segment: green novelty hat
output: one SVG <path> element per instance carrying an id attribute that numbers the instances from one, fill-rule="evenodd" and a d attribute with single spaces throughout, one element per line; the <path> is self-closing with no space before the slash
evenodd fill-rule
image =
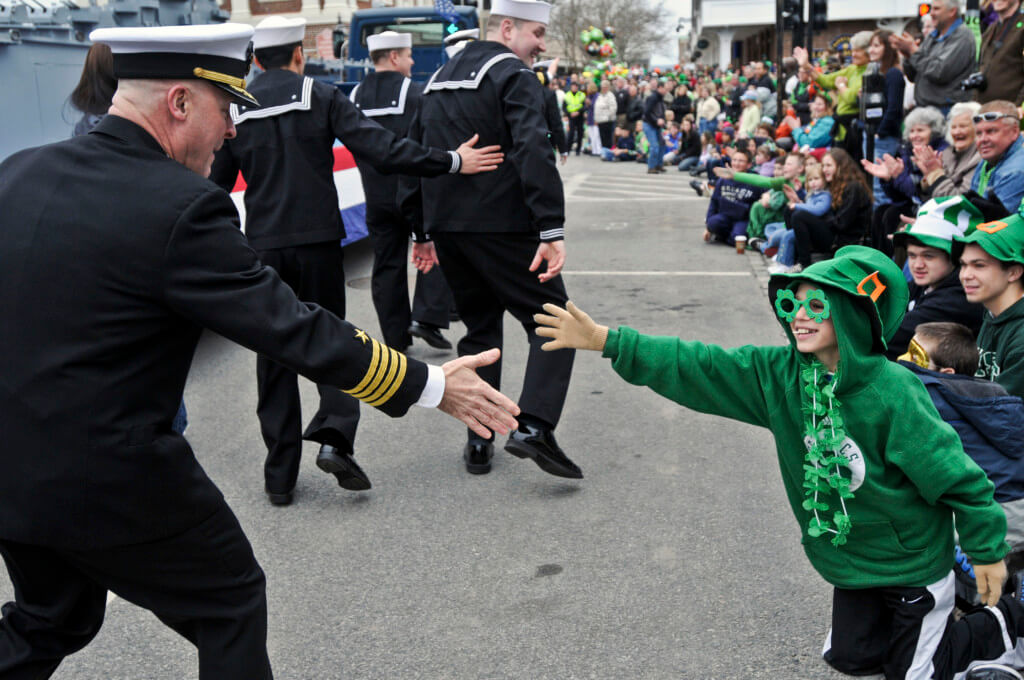
<path id="1" fill-rule="evenodd" d="M 906 281 L 900 268 L 880 251 L 865 246 L 847 246 L 840 249 L 833 258 L 816 263 L 798 273 L 772 275 L 769 284 L 769 298 L 773 304 L 779 289 L 789 288 L 803 281 L 815 282 L 846 293 L 865 309 L 871 322 L 874 351 L 883 352 L 902 322 L 909 300 L 909 292 Z"/>
<path id="2" fill-rule="evenodd" d="M 910 237 L 924 245 L 939 249 L 951 255 L 953 239 L 970 234 L 985 221 L 981 211 L 962 196 L 933 198 L 922 205 L 918 211 L 915 223 L 906 226 L 893 235 L 894 245 L 903 246 Z"/>
<path id="3" fill-rule="evenodd" d="M 954 237 L 952 256 L 957 262 L 966 244 L 976 244 L 991 256 L 999 261 L 1018 263 L 1024 265 L 1024 221 L 1018 213 L 1002 219 L 984 223 L 977 226 L 976 230 L 963 237 Z"/>

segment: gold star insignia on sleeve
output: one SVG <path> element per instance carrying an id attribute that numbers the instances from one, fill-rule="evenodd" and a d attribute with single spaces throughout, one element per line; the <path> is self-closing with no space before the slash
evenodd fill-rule
<path id="1" fill-rule="evenodd" d="M 357 332 L 355 333 L 355 337 L 360 340 L 365 345 L 370 339 L 368 335 L 362 329 L 357 329 Z"/>

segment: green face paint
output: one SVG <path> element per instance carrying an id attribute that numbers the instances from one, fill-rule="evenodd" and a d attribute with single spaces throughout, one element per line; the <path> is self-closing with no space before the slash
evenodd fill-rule
<path id="1" fill-rule="evenodd" d="M 817 323 L 821 323 L 830 317 L 830 304 L 824 292 L 820 289 L 809 290 L 803 301 L 798 300 L 791 289 L 782 289 L 777 292 L 775 304 L 777 315 L 787 323 L 791 323 L 796 317 L 801 306 L 803 307 L 808 317 Z"/>

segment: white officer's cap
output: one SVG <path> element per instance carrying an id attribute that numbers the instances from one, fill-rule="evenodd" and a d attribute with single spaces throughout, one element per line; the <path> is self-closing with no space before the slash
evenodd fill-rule
<path id="1" fill-rule="evenodd" d="M 108 44 L 112 52 L 114 77 L 118 79 L 204 79 L 224 90 L 238 100 L 258 106 L 258 102 L 245 88 L 245 81 L 252 59 L 252 45 L 253 27 L 244 24 L 226 23 L 222 24 L 147 27 L 121 27 L 96 29 L 88 36 L 92 42 Z"/>
<path id="2" fill-rule="evenodd" d="M 538 0 L 493 0 L 491 8 L 492 14 L 528 21 L 537 22 L 547 25 L 549 21 L 551 4 Z"/>
<path id="3" fill-rule="evenodd" d="M 374 52 L 380 50 L 388 50 L 410 48 L 412 47 L 412 35 L 405 32 L 385 31 L 367 37 L 367 47 L 370 52 Z"/>
<path id="4" fill-rule="evenodd" d="M 297 44 L 302 42 L 304 38 L 306 25 L 306 19 L 300 17 L 294 18 L 288 18 L 280 16 L 272 16 L 264 19 L 256 26 L 253 41 L 255 50 L 267 48 Z"/>

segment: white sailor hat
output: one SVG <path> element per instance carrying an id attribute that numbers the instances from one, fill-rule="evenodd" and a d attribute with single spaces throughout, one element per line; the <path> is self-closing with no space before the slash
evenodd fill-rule
<path id="1" fill-rule="evenodd" d="M 216 24 L 149 27 L 127 27 L 103 28 L 92 31 L 89 37 L 92 42 L 108 44 L 112 52 L 114 77 L 118 79 L 204 79 L 226 91 L 236 99 L 258 106 L 258 102 L 245 88 L 245 81 L 252 59 L 252 27 L 244 24 Z"/>
<path id="2" fill-rule="evenodd" d="M 492 14 L 518 19 L 548 24 L 552 4 L 538 0 L 493 0 L 491 8 Z"/>
<path id="3" fill-rule="evenodd" d="M 367 45 L 368 51 L 373 52 L 381 50 L 388 50 L 412 48 L 412 34 L 404 32 L 385 31 L 367 37 Z"/>
<path id="4" fill-rule="evenodd" d="M 469 29 L 464 29 L 451 34 L 445 37 L 443 42 L 445 46 L 448 46 L 456 44 L 460 42 L 479 39 L 480 32 L 479 28 L 473 28 Z"/>
<path id="5" fill-rule="evenodd" d="M 274 47 L 291 45 L 302 42 L 304 38 L 306 25 L 306 19 L 300 17 L 294 18 L 288 18 L 280 16 L 272 16 L 264 19 L 256 25 L 253 40 L 253 45 L 255 50 Z"/>
<path id="6" fill-rule="evenodd" d="M 537 61 L 533 63 L 532 70 L 542 70 L 547 71 L 554 62 L 553 58 L 547 60 Z"/>

